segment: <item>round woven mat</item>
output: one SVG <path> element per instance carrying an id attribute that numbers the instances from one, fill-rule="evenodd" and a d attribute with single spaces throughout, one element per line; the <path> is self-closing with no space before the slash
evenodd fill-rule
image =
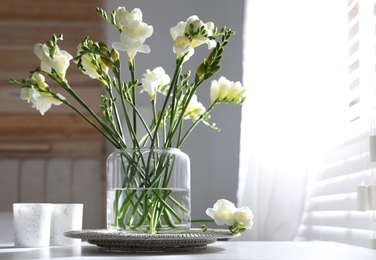
<path id="1" fill-rule="evenodd" d="M 88 230 L 72 231 L 65 232 L 64 235 L 71 238 L 77 238 L 85 240 L 89 243 L 97 245 L 100 250 L 119 252 L 160 252 L 181 251 L 185 251 L 201 249 L 205 249 L 207 245 L 215 242 L 219 239 L 222 239 L 234 237 L 229 230 L 215 229 L 209 229 L 205 232 L 203 232 L 199 229 L 194 229 L 183 231 L 177 233 L 159 234 L 150 234 L 132 233 L 107 230 L 96 230 L 86 229 Z"/>

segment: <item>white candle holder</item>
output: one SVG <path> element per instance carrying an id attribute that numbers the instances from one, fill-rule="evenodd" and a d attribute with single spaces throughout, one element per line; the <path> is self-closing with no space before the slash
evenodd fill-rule
<path id="1" fill-rule="evenodd" d="M 82 239 L 75 239 L 64 236 L 64 232 L 68 231 L 77 230 L 82 230 L 83 208 L 83 204 L 53 204 L 52 209 L 51 229 L 51 233 L 50 246 L 71 246 L 80 245 Z"/>
<path id="2" fill-rule="evenodd" d="M 47 203 L 14 203 L 13 206 L 14 230 L 14 239 L 15 247 L 46 247 L 50 245 L 51 211 L 52 205 Z"/>

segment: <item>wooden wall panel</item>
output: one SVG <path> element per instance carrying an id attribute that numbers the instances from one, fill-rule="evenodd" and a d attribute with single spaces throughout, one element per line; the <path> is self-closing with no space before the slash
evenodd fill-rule
<path id="1" fill-rule="evenodd" d="M 49 139 L 50 143 L 58 140 L 70 138 L 74 136 L 76 140 L 81 138 L 86 139 L 92 138 L 93 142 L 97 145 L 97 139 L 101 137 L 95 129 L 78 117 L 75 112 L 63 104 L 59 106 L 53 106 L 43 117 L 25 101 L 20 99 L 20 87 L 6 82 L 11 78 L 27 78 L 30 71 L 41 65 L 40 61 L 33 52 L 33 44 L 38 43 L 43 43 L 51 38 L 52 33 L 64 34 L 64 40 L 59 43 L 60 48 L 66 50 L 74 56 L 77 54 L 77 45 L 87 36 L 97 41 L 103 40 L 104 34 L 104 21 L 100 18 L 95 9 L 103 4 L 101 0 L 61 0 L 2 0 L 0 11 L 0 53 L 0 61 L 0 142 L 8 141 L 13 143 L 16 139 L 20 142 L 41 141 L 35 133 L 49 133 L 43 139 Z M 100 96 L 103 92 L 103 86 L 98 82 L 81 73 L 72 61 L 67 73 L 67 78 L 72 88 L 76 90 L 87 104 L 101 116 L 100 104 L 101 100 Z M 59 86 L 48 79 L 46 81 L 54 91 L 63 95 L 73 104 L 78 104 Z"/>
<path id="2" fill-rule="evenodd" d="M 0 120 L 0 138 L 10 138 L 13 136 L 23 137 L 24 136 L 28 136 L 33 140 L 44 140 L 52 138 L 60 139 L 63 138 L 67 139 L 71 138 L 96 139 L 101 135 L 96 130 L 79 116 L 77 115 L 72 115 L 68 116 L 55 114 L 51 115 L 47 114 L 43 116 L 37 113 L 33 115 L 13 114 L 1 115 Z M 30 121 L 26 120 L 28 118 L 32 119 Z"/>
<path id="3" fill-rule="evenodd" d="M 103 41 L 102 35 L 102 31 L 98 29 L 98 23 L 89 23 L 85 21 L 78 23 L 72 23 L 50 22 L 47 24 L 43 22 L 30 22 L 26 23 L 18 21 L 6 22 L 0 20 L 0 35 L 3 35 L 0 39 L 0 45 L 15 49 L 31 49 L 35 43 L 44 43 L 48 40 L 50 40 L 53 34 L 60 35 L 58 34 L 63 34 L 63 41 L 60 41 L 60 45 L 65 48 L 69 48 L 73 46 L 74 48 L 87 36 L 96 41 Z M 76 54 L 72 52 L 71 55 Z"/>
<path id="4" fill-rule="evenodd" d="M 60 48 L 66 50 L 73 56 L 77 56 L 77 46 L 86 36 L 95 41 L 104 41 L 104 22 L 95 11 L 96 7 L 101 5 L 101 1 L 97 0 L 87 0 L 83 1 L 69 0 L 62 1 L 58 0 L 35 0 L 31 1 L 25 0 L 2 0 L 2 4 L 0 10 L 0 36 L 0 54 L 2 58 L 0 61 L 0 87 L 9 86 L 7 80 L 12 77 L 19 78 L 24 78 L 29 76 L 28 72 L 40 66 L 40 62 L 33 52 L 33 46 L 37 43 L 44 43 L 52 38 L 52 34 L 63 34 L 64 40 L 58 42 Z M 99 86 L 99 82 L 90 79 L 76 68 L 76 64 L 72 62 L 68 72 L 68 79 L 72 83 L 72 87 L 91 86 Z"/>
<path id="5" fill-rule="evenodd" d="M 77 53 L 77 45 L 87 36 L 96 41 L 104 41 L 104 22 L 96 12 L 96 7 L 103 7 L 103 1 L 96 0 L 1 0 L 0 15 L 0 160 L 0 176 L 3 180 L 0 184 L 0 210 L 11 210 L 11 204 L 17 202 L 71 202 L 84 203 L 84 226 L 94 228 L 103 228 L 105 211 L 105 180 L 104 175 L 105 141 L 101 134 L 74 112 L 63 105 L 58 107 L 54 106 L 43 116 L 26 102 L 20 99 L 20 87 L 7 82 L 11 78 L 27 78 L 30 71 L 40 66 L 40 62 L 33 52 L 33 44 L 44 43 L 51 38 L 52 34 L 63 34 L 65 40 L 58 42 L 59 47 L 67 51 L 74 57 Z M 97 80 L 93 80 L 79 71 L 72 61 L 67 73 L 67 78 L 72 88 L 76 90 L 92 109 L 101 114 L 99 107 L 103 88 Z M 64 90 L 55 89 L 56 85 L 47 79 L 47 83 L 57 92 L 69 99 Z"/>
<path id="6" fill-rule="evenodd" d="M 12 19 L 30 21 L 48 21 L 52 20 L 57 21 L 98 21 L 98 17 L 96 14 L 95 10 L 97 6 L 101 6 L 102 1 L 96 0 L 63 0 L 65 1 L 57 0 L 2 0 L 0 12 L 0 20 L 8 20 Z"/>

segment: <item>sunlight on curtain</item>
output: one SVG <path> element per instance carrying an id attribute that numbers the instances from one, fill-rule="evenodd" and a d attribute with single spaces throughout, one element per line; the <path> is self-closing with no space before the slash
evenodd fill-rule
<path id="1" fill-rule="evenodd" d="M 334 0 L 320 0 L 316 1 L 306 0 L 247 0 L 245 9 L 243 83 L 247 90 L 247 99 L 242 109 L 240 160 L 238 202 L 240 206 L 246 205 L 251 207 L 255 216 L 254 227 L 251 231 L 245 232 L 241 239 L 264 240 L 287 240 L 293 238 L 300 220 L 303 208 L 306 174 L 310 164 L 324 151 L 343 137 L 345 133 L 341 130 L 346 119 L 347 31 L 347 15 L 346 10 L 347 2 Z"/>

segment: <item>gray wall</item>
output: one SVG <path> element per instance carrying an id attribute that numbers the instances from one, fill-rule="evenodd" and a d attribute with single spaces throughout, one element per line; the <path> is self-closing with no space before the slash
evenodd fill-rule
<path id="1" fill-rule="evenodd" d="M 232 29 L 237 33 L 230 39 L 230 43 L 226 48 L 223 59 L 222 68 L 212 79 L 218 79 L 221 75 L 232 81 L 242 80 L 242 36 L 244 0 L 236 0 L 232 1 L 224 0 L 133 0 L 122 1 L 115 0 L 108 0 L 103 8 L 109 13 L 118 6 L 123 6 L 129 11 L 137 7 L 143 11 L 143 21 L 154 27 L 154 34 L 144 42 L 151 47 L 151 54 L 138 53 L 136 57 L 136 73 L 139 80 L 146 69 L 153 69 L 158 66 L 162 66 L 171 77 L 175 66 L 175 55 L 172 50 L 172 40 L 169 30 L 180 21 L 185 21 L 190 15 L 197 15 L 205 22 L 212 21 L 219 28 L 225 26 Z M 214 109 L 211 120 L 221 128 L 221 132 L 216 132 L 203 125 L 199 125 L 180 149 L 191 157 L 192 219 L 198 219 L 206 218 L 205 209 L 213 205 L 217 199 L 225 198 L 236 203 L 236 196 L 238 176 L 241 107 L 225 104 L 221 104 Z M 209 52 L 206 46 L 201 46 L 195 51 L 195 55 L 182 67 L 184 71 L 190 70 L 194 73 L 198 65 Z M 210 98 L 209 93 L 210 81 L 207 81 L 198 91 L 198 100 L 208 107 Z M 116 30 L 108 26 L 107 43 L 110 44 L 115 41 L 119 41 L 119 35 Z M 123 67 L 127 66 L 126 56 L 123 52 Z"/>

